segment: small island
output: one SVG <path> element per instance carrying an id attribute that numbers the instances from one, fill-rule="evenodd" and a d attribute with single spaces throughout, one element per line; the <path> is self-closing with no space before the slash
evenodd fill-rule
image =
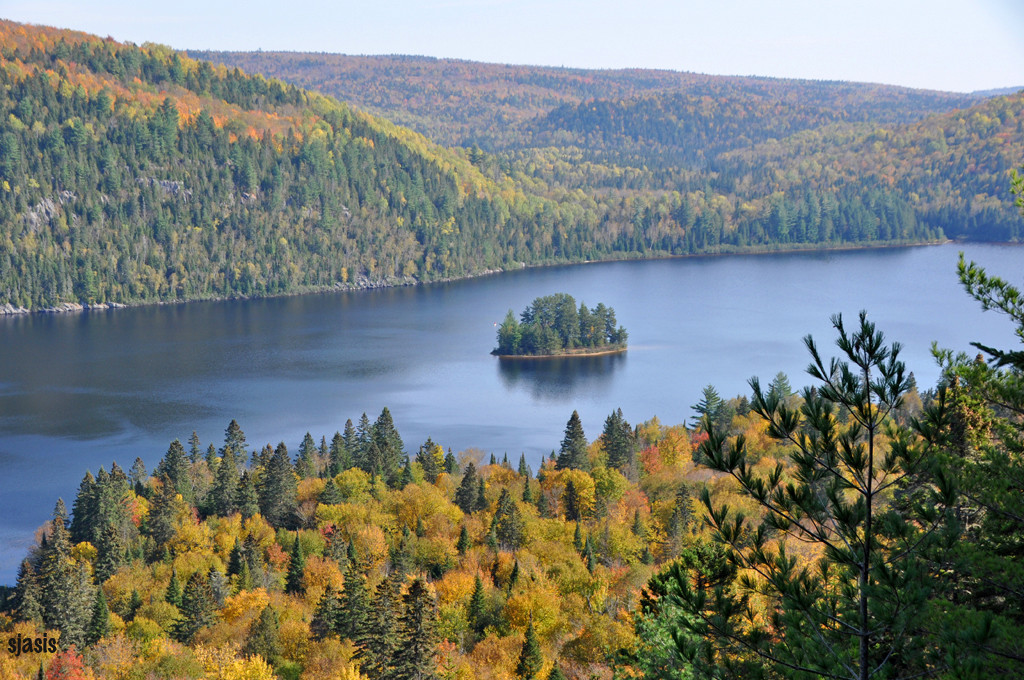
<path id="1" fill-rule="evenodd" d="M 587 356 L 626 351 L 628 332 L 621 326 L 617 326 L 614 309 L 600 303 L 592 310 L 582 303 L 577 308 L 575 299 L 571 295 L 560 293 L 537 298 L 525 309 L 517 320 L 513 310 L 509 310 L 497 333 L 498 346 L 491 353 L 503 358 Z"/>

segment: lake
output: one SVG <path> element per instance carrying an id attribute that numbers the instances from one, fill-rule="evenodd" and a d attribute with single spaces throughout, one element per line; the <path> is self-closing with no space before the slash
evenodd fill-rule
<path id="1" fill-rule="evenodd" d="M 812 333 L 826 357 L 833 354 L 831 314 L 841 312 L 851 325 L 862 308 L 889 339 L 903 343 L 903 357 L 923 388 L 934 385 L 939 372 L 930 354 L 930 343 L 973 353 L 970 340 L 1002 348 L 1017 345 L 1011 322 L 995 312 L 983 313 L 956 282 L 957 251 L 1018 285 L 1024 248 L 973 244 L 891 249 L 636 261 L 531 269 L 446 284 L 261 300 L 192 303 L 75 314 L 0 318 L 0 583 L 11 584 L 36 528 L 48 519 L 58 495 L 70 506 L 83 474 L 116 461 L 126 470 L 139 455 L 151 471 L 174 437 L 185 441 L 195 429 L 203 444 L 221 445 L 227 422 L 236 417 L 252 447 L 284 440 L 294 453 L 305 432 L 328 437 L 365 411 L 373 421 L 387 405 L 410 454 L 428 437 L 456 451 L 473 446 L 517 461 L 522 451 L 535 469 L 539 457 L 557 448 L 572 410 L 578 409 L 589 439 L 599 436 L 605 417 L 619 406 L 633 425 L 655 416 L 668 425 L 688 420 L 704 386 L 713 383 L 724 397 L 748 393 L 747 378 L 786 372 L 794 387 L 805 385 L 808 359 L 801 338 Z M 503 362 L 491 356 L 497 327 L 510 307 L 518 313 L 537 296 L 565 291 L 593 308 L 599 301 L 612 306 L 631 337 L 626 354 L 583 359 Z"/>

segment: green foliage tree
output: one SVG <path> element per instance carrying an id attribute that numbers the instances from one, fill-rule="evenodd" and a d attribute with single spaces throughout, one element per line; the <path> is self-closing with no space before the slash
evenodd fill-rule
<path id="1" fill-rule="evenodd" d="M 515 501 L 507 489 L 503 489 L 499 498 L 492 522 L 491 528 L 498 540 L 500 547 L 504 550 L 515 551 L 523 545 L 526 539 L 525 532 L 525 524 Z"/>
<path id="2" fill-rule="evenodd" d="M 279 663 L 281 655 L 280 627 L 278 614 L 272 606 L 268 605 L 261 611 L 260 616 L 252 625 L 246 638 L 243 650 L 246 655 L 258 655 L 271 664 L 275 665 Z"/>
<path id="3" fill-rule="evenodd" d="M 172 633 L 175 639 L 186 644 L 190 644 L 200 630 L 213 624 L 216 620 L 215 599 L 206 575 L 200 571 L 196 571 L 189 579 L 184 589 L 180 611 L 180 617 L 173 626 Z"/>
<path id="4" fill-rule="evenodd" d="M 539 673 L 543 666 L 543 657 L 538 639 L 531 619 L 525 633 L 525 639 L 519 657 L 515 671 L 517 677 L 527 680 L 531 680 Z"/>
<path id="5" fill-rule="evenodd" d="M 397 634 L 398 644 L 393 659 L 392 677 L 396 680 L 432 680 L 437 677 L 433 658 L 435 653 L 436 639 L 436 605 L 425 584 L 421 579 L 415 579 L 402 599 L 403 609 L 397 624 Z"/>
<path id="6" fill-rule="evenodd" d="M 936 648 L 919 630 L 931 592 L 921 557 L 929 543 L 949 538 L 939 529 L 955 496 L 934 464 L 934 450 L 888 419 L 908 387 L 904 368 L 898 359 L 899 345 L 885 346 L 883 337 L 861 312 L 858 328 L 849 334 L 840 316 L 832 317 L 843 359 L 824 363 L 811 337 L 804 340 L 813 360 L 807 371 L 821 383 L 816 392 L 807 389 L 799 412 L 774 392 L 764 393 L 754 378 L 752 409 L 766 421 L 768 435 L 791 446 L 794 472 L 787 476 L 781 463 L 765 474 L 753 471 L 742 436 L 729 445 L 707 417 L 703 421 L 709 437 L 699 448 L 706 465 L 733 478 L 741 491 L 764 510 L 760 518 L 715 505 L 706 489 L 701 496 L 717 539 L 727 546 L 729 561 L 751 574 L 738 578 L 738 588 L 697 587 L 679 571 L 672 579 L 672 598 L 686 614 L 677 620 L 679 649 L 696 669 L 706 669 L 706 660 L 718 657 L 749 659 L 775 672 L 864 680 L 885 668 L 902 677 L 915 677 L 935 663 Z M 776 535 L 812 543 L 824 551 L 813 568 L 799 568 Z M 911 504 L 886 504 L 885 495 L 913 486 L 921 496 Z M 753 592 L 767 600 L 767 617 L 758 617 L 751 608 Z"/>
<path id="7" fill-rule="evenodd" d="M 263 517 L 274 526 L 289 528 L 295 525 L 297 508 L 297 479 L 285 444 L 281 441 L 275 449 L 257 488 L 259 499 L 259 504 Z"/>
<path id="8" fill-rule="evenodd" d="M 306 559 L 298 533 L 296 533 L 291 552 L 288 569 L 286 577 L 286 592 L 294 594 L 303 592 L 304 588 L 304 572 L 306 564 Z"/>
<path id="9" fill-rule="evenodd" d="M 621 407 L 607 417 L 601 437 L 607 457 L 607 463 L 609 467 L 621 470 L 635 462 L 635 446 L 633 432 L 629 424 L 624 418 Z"/>
<path id="10" fill-rule="evenodd" d="M 574 469 L 589 470 L 589 461 L 586 450 L 587 442 L 578 412 L 574 410 L 566 426 L 564 435 L 556 462 L 556 469 Z"/>
<path id="11" fill-rule="evenodd" d="M 470 462 L 467 466 L 455 495 L 455 502 L 463 512 L 468 514 L 472 512 L 476 509 L 477 492 L 478 478 L 475 464 Z"/>

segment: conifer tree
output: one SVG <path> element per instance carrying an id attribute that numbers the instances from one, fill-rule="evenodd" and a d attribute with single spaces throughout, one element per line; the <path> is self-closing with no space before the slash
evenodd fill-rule
<path id="1" fill-rule="evenodd" d="M 475 633 L 479 634 L 483 632 L 484 598 L 484 591 L 483 582 L 479 574 L 476 574 L 474 584 L 474 589 L 469 602 L 467 610 L 467 617 L 471 627 Z"/>
<path id="2" fill-rule="evenodd" d="M 393 657 L 393 666 L 392 677 L 396 680 L 434 680 L 436 676 L 434 660 L 436 641 L 436 604 L 422 580 L 415 579 L 403 597 L 403 610 L 397 625 L 397 634 L 398 644 Z"/>
<path id="3" fill-rule="evenodd" d="M 317 476 L 316 453 L 316 445 L 310 433 L 308 431 L 300 444 L 298 458 L 295 464 L 295 470 L 300 479 L 312 478 Z"/>
<path id="4" fill-rule="evenodd" d="M 543 657 L 541 651 L 540 644 L 535 631 L 531 617 L 525 634 L 525 638 L 518 661 L 515 672 L 517 676 L 523 680 L 532 680 L 539 673 L 543 666 Z"/>
<path id="5" fill-rule="evenodd" d="M 78 543 L 84 541 L 93 541 L 99 519 L 97 518 L 98 510 L 98 493 L 93 475 L 87 471 L 80 484 L 73 506 L 73 512 L 70 527 L 71 542 Z"/>
<path id="6" fill-rule="evenodd" d="M 329 451 L 329 464 L 328 477 L 334 477 L 352 466 L 351 457 L 348 449 L 346 445 L 346 437 L 339 432 L 336 432 L 332 439 Z M 347 420 L 345 428 L 347 433 L 350 428 L 354 431 L 351 420 Z"/>
<path id="7" fill-rule="evenodd" d="M 503 489 L 499 498 L 492 522 L 491 529 L 495 535 L 501 548 L 505 550 L 518 550 L 525 541 L 525 526 L 516 503 L 507 489 Z"/>
<path id="8" fill-rule="evenodd" d="M 260 616 L 251 627 L 246 639 L 243 651 L 246 655 L 259 656 L 272 665 L 278 665 L 281 655 L 280 628 L 278 614 L 274 608 L 268 604 L 261 612 Z"/>
<path id="9" fill-rule="evenodd" d="M 459 467 L 456 459 L 450 447 L 449 448 L 445 456 L 445 463 L 444 463 L 446 472 L 450 475 L 455 475 L 459 473 Z"/>
<path id="10" fill-rule="evenodd" d="M 336 633 L 340 609 L 340 603 L 334 587 L 328 583 L 315 611 L 310 627 L 315 640 L 322 640 Z"/>
<path id="11" fill-rule="evenodd" d="M 290 555 L 290 559 L 286 579 L 286 592 L 293 594 L 297 594 L 303 592 L 304 588 L 304 572 L 306 564 L 306 560 L 304 552 L 302 548 L 297 531 L 295 537 Z"/>
<path id="12" fill-rule="evenodd" d="M 235 419 L 232 419 L 225 431 L 225 443 L 221 453 L 222 457 L 226 451 L 232 451 L 236 460 L 240 459 L 244 460 L 246 439 L 244 433 Z"/>
<path id="13" fill-rule="evenodd" d="M 239 475 L 235 451 L 235 447 L 225 447 L 217 469 L 213 488 L 211 492 L 211 502 L 214 514 L 221 516 L 230 516 L 237 508 L 237 503 Z"/>
<path id="14" fill-rule="evenodd" d="M 533 505 L 535 501 L 535 497 L 534 495 L 530 477 L 526 476 L 524 479 L 523 491 L 521 500 L 525 504 Z"/>
<path id="15" fill-rule="evenodd" d="M 403 443 L 394 424 L 389 408 L 385 407 L 373 425 L 371 433 L 371 440 L 375 447 L 375 456 L 376 460 L 371 462 L 371 468 L 390 482 L 394 483 L 400 470 L 402 459 L 406 457 Z"/>
<path id="16" fill-rule="evenodd" d="M 141 457 L 136 457 L 135 461 L 130 469 L 129 476 L 129 480 L 136 495 L 141 496 L 146 496 L 146 481 L 148 478 L 146 467 Z"/>
<path id="17" fill-rule="evenodd" d="M 276 447 L 258 486 L 259 504 L 263 516 L 272 526 L 290 528 L 295 525 L 297 506 L 297 480 L 286 445 L 282 442 Z"/>
<path id="18" fill-rule="evenodd" d="M 184 448 L 179 440 L 175 439 L 170 445 L 167 452 L 156 468 L 155 476 L 167 476 L 175 489 L 189 503 L 191 499 L 191 486 L 189 478 L 189 465 Z"/>
<path id="19" fill-rule="evenodd" d="M 38 626 L 43 625 L 44 613 L 39 578 L 33 565 L 29 560 L 25 558 L 20 565 L 16 585 L 16 598 L 14 610 L 19 620 L 30 622 Z"/>
<path id="20" fill-rule="evenodd" d="M 573 539 L 573 544 L 575 549 L 578 554 L 583 555 L 584 541 L 582 534 L 580 522 L 576 520 Z"/>
<path id="21" fill-rule="evenodd" d="M 455 502 L 464 513 L 469 514 L 473 512 L 476 507 L 477 491 L 477 474 L 475 466 L 471 461 L 467 466 L 460 485 L 455 494 Z"/>
<path id="22" fill-rule="evenodd" d="M 165 601 L 179 608 L 180 608 L 182 604 L 183 593 L 176 569 L 171 571 L 173 572 L 164 596 Z"/>
<path id="23" fill-rule="evenodd" d="M 705 418 L 709 418 L 713 424 L 718 424 L 724 407 L 724 402 L 713 385 L 709 384 L 704 387 L 702 391 L 702 396 L 698 403 L 690 407 L 697 415 L 698 427 L 702 427 L 701 424 Z"/>
<path id="24" fill-rule="evenodd" d="M 632 430 L 628 422 L 624 418 L 620 407 L 606 418 L 604 429 L 601 437 L 607 457 L 607 464 L 609 468 L 622 469 L 634 462 L 634 439 Z"/>
<path id="25" fill-rule="evenodd" d="M 110 614 L 104 592 L 102 588 L 98 588 L 93 608 L 92 615 L 86 639 L 87 645 L 93 645 L 101 639 L 105 637 L 109 634 L 111 625 Z"/>
<path id="26" fill-rule="evenodd" d="M 459 555 L 464 555 L 470 546 L 470 542 L 467 528 L 464 524 L 460 530 L 459 537 L 456 544 L 456 549 Z"/>
<path id="27" fill-rule="evenodd" d="M 260 511 L 256 486 L 252 476 L 248 470 L 244 470 L 239 481 L 236 494 L 235 506 L 243 519 L 247 519 L 259 513 Z"/>
<path id="28" fill-rule="evenodd" d="M 150 511 L 147 517 L 146 525 L 148 533 L 152 537 L 157 549 L 161 549 L 174 535 L 175 525 L 180 507 L 175 490 L 171 481 L 168 477 L 164 476 L 160 479 L 151 499 Z"/>
<path id="29" fill-rule="evenodd" d="M 482 477 L 478 478 L 476 500 L 473 509 L 478 511 L 487 509 L 489 505 L 486 498 L 484 481 Z"/>
<path id="30" fill-rule="evenodd" d="M 179 618 L 173 627 L 172 632 L 176 640 L 185 644 L 190 644 L 199 630 L 213 624 L 215 620 L 215 604 L 213 594 L 206 576 L 202 571 L 197 571 L 189 579 L 183 592 Z"/>
<path id="31" fill-rule="evenodd" d="M 344 500 L 339 489 L 331 477 L 327 481 L 323 490 L 318 497 L 318 503 L 326 505 L 334 505 L 342 503 Z"/>
<path id="32" fill-rule="evenodd" d="M 387 678 L 399 644 L 396 632 L 400 601 L 400 582 L 403 577 L 396 572 L 381 581 L 376 590 L 367 628 L 367 635 L 360 642 L 363 671 L 371 678 Z"/>
<path id="33" fill-rule="evenodd" d="M 526 462 L 525 453 L 521 453 L 520 461 L 519 462 L 517 471 L 520 476 L 528 480 L 532 475 L 529 467 Z"/>
<path id="34" fill-rule="evenodd" d="M 571 521 L 578 522 L 582 519 L 580 509 L 580 502 L 578 493 L 572 480 L 569 480 L 566 485 L 562 500 L 564 506 L 565 516 L 567 521 Z"/>
<path id="35" fill-rule="evenodd" d="M 355 437 L 354 445 L 350 445 L 349 450 L 352 456 L 354 464 L 368 473 L 373 474 L 375 471 L 371 460 L 370 449 L 372 444 L 373 432 L 373 428 L 365 412 L 361 416 L 357 426 L 354 431 Z"/>
<path id="36" fill-rule="evenodd" d="M 589 470 L 589 462 L 586 451 L 587 443 L 580 418 L 578 412 L 574 410 L 566 426 L 564 435 L 556 462 L 556 469 L 574 469 Z"/>
<path id="37" fill-rule="evenodd" d="M 190 448 L 189 451 L 189 459 L 192 464 L 197 463 L 202 456 L 202 452 L 200 440 L 196 431 L 194 429 L 189 439 Z"/>
<path id="38" fill-rule="evenodd" d="M 344 586 L 341 598 L 337 625 L 337 631 L 342 638 L 346 638 L 356 642 L 363 640 L 369 630 L 370 604 L 364 576 L 359 570 L 356 559 L 352 559 L 349 564 L 344 575 Z"/>

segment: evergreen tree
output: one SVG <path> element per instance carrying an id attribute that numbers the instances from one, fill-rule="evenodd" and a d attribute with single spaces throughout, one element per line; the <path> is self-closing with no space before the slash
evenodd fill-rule
<path id="1" fill-rule="evenodd" d="M 371 460 L 370 451 L 373 435 L 373 428 L 365 412 L 361 416 L 354 433 L 355 437 L 354 445 L 348 448 L 352 455 L 354 464 L 368 473 L 373 474 L 375 471 Z"/>
<path id="2" fill-rule="evenodd" d="M 704 418 L 709 418 L 712 423 L 718 424 L 725 405 L 724 402 L 713 385 L 709 384 L 703 388 L 701 400 L 696 404 L 691 406 L 692 410 L 697 413 L 697 420 L 702 423 Z"/>
<path id="3" fill-rule="evenodd" d="M 456 492 L 454 501 L 464 513 L 469 514 L 474 511 L 476 505 L 477 493 L 477 474 L 475 466 L 471 461 L 467 466 L 459 487 Z"/>
<path id="4" fill-rule="evenodd" d="M 232 419 L 225 431 L 225 440 L 224 447 L 221 452 L 222 457 L 226 452 L 230 451 L 236 460 L 244 460 L 245 456 L 245 447 L 246 439 L 244 433 L 241 429 L 236 420 Z"/>
<path id="5" fill-rule="evenodd" d="M 506 489 L 503 489 L 499 498 L 491 527 L 502 549 L 511 551 L 518 550 L 525 541 L 525 526 L 516 503 Z"/>
<path id="6" fill-rule="evenodd" d="M 211 502 L 213 513 L 220 516 L 231 516 L 237 509 L 239 475 L 234 446 L 226 446 L 224 450 L 217 468 L 214 484 L 211 494 Z"/>
<path id="7" fill-rule="evenodd" d="M 543 666 L 543 657 L 541 651 L 540 644 L 535 631 L 531 616 L 525 635 L 524 643 L 520 654 L 515 672 L 518 677 L 524 680 L 531 680 L 539 673 Z"/>
<path id="8" fill-rule="evenodd" d="M 393 574 L 381 581 L 376 590 L 366 635 L 360 642 L 363 671 L 371 678 L 387 678 L 400 642 L 396 634 L 396 626 L 400 601 L 400 575 Z"/>
<path id="9" fill-rule="evenodd" d="M 235 504 L 243 519 L 247 519 L 259 513 L 260 511 L 258 500 L 257 488 L 252 476 L 248 470 L 244 470 L 238 484 Z"/>
<path id="10" fill-rule="evenodd" d="M 289 565 L 286 580 L 286 592 L 293 594 L 297 594 L 303 592 L 304 588 L 304 572 L 306 564 L 306 558 L 297 531 L 295 537 L 290 555 Z"/>
<path id="11" fill-rule="evenodd" d="M 403 443 L 394 424 L 389 408 L 385 407 L 373 425 L 371 433 L 371 440 L 375 448 L 370 454 L 376 458 L 371 463 L 371 469 L 381 475 L 390 482 L 396 481 L 401 466 L 401 462 L 406 456 Z"/>
<path id="12" fill-rule="evenodd" d="M 578 412 L 574 410 L 567 424 L 556 463 L 556 469 L 574 469 L 589 470 L 589 462 L 586 451 L 587 443 Z"/>
<path id="13" fill-rule="evenodd" d="M 174 535 L 177 518 L 181 507 L 171 480 L 164 475 L 160 479 L 151 499 L 150 511 L 147 517 L 146 525 L 148 533 L 152 537 L 157 549 L 162 549 Z"/>
<path id="14" fill-rule="evenodd" d="M 286 445 L 282 442 L 276 447 L 258 486 L 259 504 L 263 517 L 275 527 L 291 528 L 295 525 L 297 518 L 297 480 Z"/>
<path id="15" fill-rule="evenodd" d="M 215 603 L 213 594 L 205 574 L 198 570 L 189 579 L 183 592 L 179 618 L 173 627 L 172 632 L 175 639 L 185 644 L 190 644 L 199 630 L 213 624 L 215 620 Z"/>
<path id="16" fill-rule="evenodd" d="M 629 423 L 624 420 L 621 407 L 607 417 L 602 435 L 602 440 L 607 457 L 607 463 L 610 468 L 621 469 L 632 463 L 634 458 L 634 442 L 633 433 Z"/>
<path id="17" fill-rule="evenodd" d="M 337 630 L 341 637 L 349 639 L 355 642 L 363 640 L 369 631 L 370 615 L 370 604 L 364 576 L 359 572 L 356 559 L 352 558 L 344 575 L 344 585 L 340 605 L 340 615 L 336 624 Z"/>
<path id="18" fill-rule="evenodd" d="M 70 527 L 71 541 L 75 543 L 94 540 L 98 522 L 97 516 L 98 512 L 98 493 L 93 475 L 88 471 L 81 482 L 73 506 L 73 512 Z"/>
<path id="19" fill-rule="evenodd" d="M 246 639 L 243 651 L 246 655 L 255 656 L 260 656 L 270 664 L 275 666 L 279 663 L 281 655 L 280 628 L 278 614 L 272 606 L 268 605 L 261 612 L 260 617 L 251 627 Z"/>
<path id="20" fill-rule="evenodd" d="M 189 463 L 184 448 L 179 440 L 175 439 L 171 443 L 167 452 L 156 468 L 155 473 L 157 477 L 166 476 L 170 479 L 173 487 L 183 498 L 187 502 L 191 502 L 191 486 L 189 476 Z"/>
<path id="21" fill-rule="evenodd" d="M 140 457 L 136 457 L 135 461 L 130 469 L 129 476 L 129 480 L 135 493 L 139 496 L 146 496 L 146 489 L 145 485 L 148 478 L 148 474 L 144 463 Z"/>
<path id="22" fill-rule="evenodd" d="M 298 458 L 295 464 L 295 470 L 300 479 L 312 478 L 317 476 L 316 453 L 316 445 L 310 433 L 307 431 L 300 445 Z"/>
<path id="23" fill-rule="evenodd" d="M 193 431 L 189 439 L 190 448 L 189 453 L 189 459 L 192 464 L 196 463 L 201 459 L 202 452 L 200 440 L 196 431 Z"/>
<path id="24" fill-rule="evenodd" d="M 438 475 L 445 470 L 445 460 L 443 448 L 435 443 L 429 436 L 427 440 L 419 449 L 416 458 L 422 467 L 425 479 L 432 484 L 437 481 Z"/>
<path id="25" fill-rule="evenodd" d="M 477 634 L 483 633 L 484 613 L 484 589 L 482 580 L 477 573 L 474 583 L 474 589 L 469 602 L 467 612 L 468 621 L 472 630 Z"/>
<path id="26" fill-rule="evenodd" d="M 459 537 L 456 544 L 456 549 L 459 555 L 464 555 L 470 546 L 470 542 L 467 528 L 464 524 L 460 530 Z"/>
<path id="27" fill-rule="evenodd" d="M 533 475 L 529 467 L 526 462 L 525 457 L 525 453 L 521 453 L 521 457 L 518 466 L 518 474 L 528 480 Z"/>
<path id="28" fill-rule="evenodd" d="M 535 497 L 533 491 L 531 481 L 529 476 L 524 478 L 524 483 L 523 492 L 521 500 L 525 504 L 533 505 L 535 501 Z"/>
<path id="29" fill-rule="evenodd" d="M 87 645 L 93 645 L 101 639 L 105 637 L 109 634 L 111 625 L 110 614 L 105 596 L 102 588 L 98 588 L 93 608 L 92 615 L 86 639 Z"/>
<path id="30" fill-rule="evenodd" d="M 176 570 L 172 570 L 171 578 L 164 597 L 165 601 L 179 608 L 182 606 L 183 599 L 183 592 L 177 574 Z"/>
<path id="31" fill-rule="evenodd" d="M 567 680 L 566 677 L 557 664 L 556 664 L 548 676 L 548 680 Z"/>
<path id="32" fill-rule="evenodd" d="M 43 598 L 40 588 L 39 578 L 31 562 L 27 559 L 20 564 L 16 585 L 16 598 L 14 610 L 18 619 L 32 623 L 38 627 L 43 625 L 44 614 L 43 605 Z"/>
<path id="33" fill-rule="evenodd" d="M 314 639 L 322 640 L 336 633 L 338 620 L 340 613 L 340 603 L 333 586 L 328 583 L 316 609 L 310 627 Z"/>
<path id="34" fill-rule="evenodd" d="M 352 429 L 352 435 L 354 438 L 354 430 L 350 418 L 345 424 L 346 436 L 343 436 L 340 432 L 336 432 L 332 439 L 329 451 L 329 468 L 328 477 L 334 477 L 352 466 L 351 456 L 346 445 L 346 439 L 348 435 L 348 431 Z"/>
<path id="35" fill-rule="evenodd" d="M 446 472 L 450 475 L 455 475 L 459 473 L 459 467 L 456 459 L 450 447 L 445 456 L 445 463 L 444 463 Z"/>
<path id="36" fill-rule="evenodd" d="M 782 476 L 782 465 L 764 475 L 753 471 L 742 437 L 729 444 L 706 416 L 704 422 L 709 435 L 699 452 L 712 469 L 730 475 L 744 493 L 760 505 L 764 514 L 745 519 L 728 508 L 715 506 L 706 490 L 701 497 L 718 540 L 727 547 L 727 560 L 738 568 L 761 574 L 758 593 L 772 603 L 774 614 L 770 619 L 754 622 L 741 615 L 747 597 L 727 584 L 704 589 L 681 567 L 669 572 L 670 585 L 684 614 L 675 619 L 677 647 L 703 671 L 707 658 L 755 659 L 766 667 L 811 676 L 864 680 L 881 671 L 902 678 L 931 673 L 940 653 L 920 631 L 933 585 L 925 576 L 922 554 L 951 537 L 936 529 L 946 516 L 945 509 L 955 497 L 944 475 L 930 476 L 937 457 L 934 449 L 888 418 L 900 405 L 907 386 L 904 366 L 898 359 L 899 345 L 885 346 L 883 337 L 861 312 L 857 329 L 848 334 L 840 316 L 832 317 L 843 358 L 824 363 L 811 337 L 804 340 L 813 360 L 807 372 L 821 384 L 816 393 L 806 390 L 799 413 L 780 392 L 764 392 L 754 378 L 752 408 L 766 423 L 769 436 L 794 448 L 792 474 Z M 812 570 L 796 569 L 785 548 L 785 536 L 820 546 L 823 554 Z M 884 494 L 910 488 L 920 497 L 913 503 L 883 503 Z"/>
<path id="37" fill-rule="evenodd" d="M 578 523 L 581 519 L 580 503 L 578 493 L 571 479 L 566 485 L 562 500 L 564 506 L 565 516 L 567 521 L 573 521 Z"/>
<path id="38" fill-rule="evenodd" d="M 338 487 L 330 477 L 327 481 L 323 490 L 318 497 L 318 501 L 320 504 L 331 505 L 341 504 L 344 500 Z"/>
<path id="39" fill-rule="evenodd" d="M 436 638 L 436 604 L 421 579 L 415 579 L 403 597 L 403 610 L 397 625 L 397 636 L 398 644 L 393 657 L 393 666 L 392 677 L 396 680 L 434 680 L 436 676 L 434 661 Z"/>
<path id="40" fill-rule="evenodd" d="M 579 521 L 575 521 L 575 526 L 573 540 L 574 548 L 578 554 L 583 554 L 584 542 L 581 529 L 581 525 Z"/>
<path id="41" fill-rule="evenodd" d="M 482 477 L 478 478 L 476 500 L 474 506 L 474 510 L 478 511 L 487 509 L 489 505 L 486 498 L 484 481 Z"/>

